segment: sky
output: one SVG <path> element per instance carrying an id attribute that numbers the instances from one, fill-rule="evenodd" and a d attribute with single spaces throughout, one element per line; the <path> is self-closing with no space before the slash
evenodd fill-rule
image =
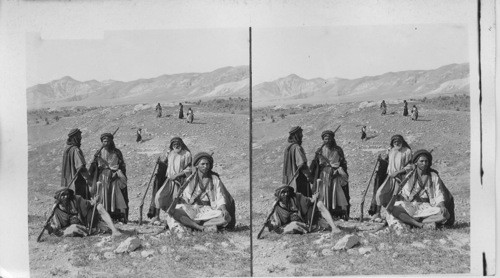
<path id="1" fill-rule="evenodd" d="M 393 71 L 434 69 L 447 64 L 468 62 L 468 35 L 466 26 L 454 24 L 383 25 L 275 28 L 252 28 L 252 48 L 253 84 L 274 80 L 294 73 L 306 79 L 321 77 L 326 78 L 338 77 L 350 79 L 381 74 Z M 249 65 L 248 28 L 226 29 L 201 29 L 150 31 L 121 31 L 105 32 L 102 40 L 41 40 L 39 34 L 29 34 L 27 41 L 27 86 L 44 83 L 69 75 L 79 81 L 85 81 L 95 79 L 100 81 L 110 79 L 124 81 L 156 77 L 163 74 L 171 74 L 189 72 L 208 72 L 226 66 Z"/>
<path id="2" fill-rule="evenodd" d="M 441 24 L 437 25 L 385 25 L 281 28 L 277 29 L 255 29 L 253 58 L 254 64 L 254 78 L 255 82 L 269 81 L 292 74 L 296 74 L 306 79 L 317 78 L 331 78 L 335 77 L 352 79 L 367 76 L 377 75 L 389 72 L 432 69 L 452 63 L 464 63 L 469 61 L 467 27 L 458 25 Z"/>
<path id="3" fill-rule="evenodd" d="M 190 72 L 208 72 L 222 67 L 249 65 L 248 34 L 248 28 L 220 28 L 218 29 L 200 29 L 157 31 L 118 31 L 104 32 L 103 39 L 85 40 L 43 40 L 38 33 L 32 33 L 27 35 L 26 69 L 28 86 L 45 83 L 68 76 L 80 81 L 96 80 L 101 81 L 110 79 L 122 81 L 130 81 L 142 78 L 151 78 L 166 74 L 170 74 Z"/>

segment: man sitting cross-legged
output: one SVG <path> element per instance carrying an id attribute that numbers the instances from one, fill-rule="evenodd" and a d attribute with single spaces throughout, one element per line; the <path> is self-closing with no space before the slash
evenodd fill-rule
<path id="1" fill-rule="evenodd" d="M 431 153 L 425 150 L 418 150 L 413 157 L 412 162 L 416 164 L 416 168 L 409 174 L 411 175 L 405 184 L 396 187 L 395 194 L 388 204 L 387 209 L 391 216 L 388 220 L 389 225 L 397 225 L 398 220 L 415 227 L 434 229 L 440 225 L 452 226 L 455 220 L 454 209 L 454 201 L 453 197 L 440 178 L 437 171 L 431 168 L 432 164 L 432 157 Z M 398 190 L 402 187 L 401 192 Z"/>
<path id="2" fill-rule="evenodd" d="M 54 216 L 51 222 L 46 227 L 50 235 L 53 233 L 58 236 L 83 236 L 87 235 L 87 227 L 92 220 L 93 224 L 92 227 L 101 230 L 106 230 L 106 226 L 111 229 L 113 236 L 118 236 L 122 234 L 116 229 L 110 216 L 101 204 L 97 204 L 96 209 L 98 213 L 95 213 L 93 220 L 92 217 L 96 199 L 88 200 L 83 199 L 80 195 L 75 195 L 72 189 L 64 188 L 57 191 L 54 197 L 56 200 L 56 206 L 54 210 Z"/>
<path id="3" fill-rule="evenodd" d="M 300 193 L 295 193 L 293 188 L 285 185 L 276 189 L 275 196 L 278 202 L 274 209 L 274 212 L 270 221 L 266 224 L 269 230 L 273 230 L 278 233 L 307 233 L 308 229 L 307 225 L 313 218 L 314 230 L 325 229 L 331 228 L 332 234 L 339 233 L 340 229 L 334 224 L 332 217 L 322 201 L 317 201 L 317 207 L 320 212 L 316 211 L 315 216 L 317 217 L 312 217 L 313 211 L 314 201 L 318 196 L 317 192 L 310 198 L 304 196 Z"/>
<path id="4" fill-rule="evenodd" d="M 174 219 L 184 226 L 201 231 L 205 231 L 216 232 L 218 228 L 233 229 L 235 224 L 235 205 L 234 200 L 222 182 L 218 174 L 212 171 L 214 161 L 211 155 L 202 151 L 194 156 L 193 162 L 194 166 L 193 172 L 194 177 L 189 182 L 182 193 L 180 199 L 174 201 L 174 205 L 178 202 L 174 209 L 172 208 L 168 213 L 172 215 Z"/>

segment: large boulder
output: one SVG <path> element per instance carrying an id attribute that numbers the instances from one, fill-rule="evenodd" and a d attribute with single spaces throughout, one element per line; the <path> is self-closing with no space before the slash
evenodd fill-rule
<path id="1" fill-rule="evenodd" d="M 118 253 L 132 252 L 141 246 L 141 241 L 139 238 L 135 237 L 129 237 L 119 245 L 117 249 L 113 252 Z"/>
<path id="2" fill-rule="evenodd" d="M 335 250 L 346 250 L 351 248 L 358 244 L 359 244 L 359 237 L 356 235 L 347 235 L 345 236 L 337 242 L 333 248 Z"/>

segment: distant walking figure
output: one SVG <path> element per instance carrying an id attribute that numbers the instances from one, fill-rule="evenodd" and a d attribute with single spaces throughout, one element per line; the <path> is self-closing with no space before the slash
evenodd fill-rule
<path id="1" fill-rule="evenodd" d="M 406 100 L 404 100 L 404 107 L 403 116 L 408 116 L 408 104 Z"/>
<path id="2" fill-rule="evenodd" d="M 380 103 L 380 107 L 382 111 L 381 115 L 386 115 L 386 109 L 387 109 L 385 101 L 386 100 L 382 100 L 381 105 Z"/>
<path id="3" fill-rule="evenodd" d="M 417 121 L 418 119 L 418 110 L 416 106 L 414 104 L 411 111 L 411 116 L 412 118 L 410 119 Z"/>
<path id="4" fill-rule="evenodd" d="M 194 116 L 193 112 L 191 108 L 189 108 L 187 112 L 187 122 L 189 123 L 193 123 L 194 117 Z"/>
<path id="5" fill-rule="evenodd" d="M 155 110 L 157 111 L 157 117 L 161 117 L 162 115 L 162 108 L 160 104 L 161 103 L 158 103 Z"/>
<path id="6" fill-rule="evenodd" d="M 179 103 L 179 119 L 184 119 L 184 106 L 182 106 L 182 103 Z"/>
<path id="7" fill-rule="evenodd" d="M 361 140 L 363 140 L 363 142 L 366 138 L 366 126 L 363 126 L 361 130 Z"/>
<path id="8" fill-rule="evenodd" d="M 142 143 L 142 137 L 141 135 L 142 129 L 140 128 L 138 129 L 136 135 L 137 133 L 136 142 L 138 143 Z"/>

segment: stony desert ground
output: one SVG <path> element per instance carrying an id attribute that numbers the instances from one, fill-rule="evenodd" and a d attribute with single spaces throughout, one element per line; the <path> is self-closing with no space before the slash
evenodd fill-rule
<path id="1" fill-rule="evenodd" d="M 250 276 L 250 259 L 249 164 L 248 155 L 249 145 L 248 112 L 230 110 L 193 107 L 196 119 L 192 125 L 177 117 L 177 107 L 164 107 L 162 118 L 157 118 L 153 105 L 125 105 L 121 106 L 94 108 L 77 107 L 70 109 L 52 111 L 42 110 L 28 112 L 29 159 L 28 184 L 29 216 L 28 214 L 30 267 L 31 277 L 152 277 Z M 60 186 L 60 175 L 63 151 L 68 131 L 76 126 L 83 131 L 82 148 L 88 163 L 100 145 L 100 133 L 111 132 L 120 127 L 115 137 L 115 143 L 123 153 L 127 168 L 130 208 L 130 222 L 126 224 L 117 223 L 117 227 L 125 234 L 115 239 L 108 234 L 79 238 L 59 238 L 45 234 L 40 243 L 35 242 L 53 203 L 53 194 Z M 146 198 L 143 215 L 146 223 L 138 226 L 139 206 L 158 156 L 164 155 L 170 139 L 175 136 L 181 136 L 193 154 L 202 151 L 214 151 L 215 164 L 214 170 L 220 174 L 222 180 L 235 199 L 237 223 L 234 231 L 214 234 L 188 233 L 181 237 L 171 235 L 169 231 L 163 233 L 161 227 L 151 225 L 146 215 L 151 197 L 151 189 Z M 115 253 L 116 247 L 129 238 L 138 238 L 141 246 L 133 252 Z M 136 131 L 139 127 L 143 129 L 143 144 L 135 143 Z M 45 124 L 45 118 L 49 119 L 49 124 Z"/>
<path id="2" fill-rule="evenodd" d="M 265 231 L 261 240 L 253 239 L 254 272 L 256 276 L 308 276 L 407 274 L 450 273 L 467 273 L 470 269 L 470 186 L 469 182 L 470 144 L 470 114 L 468 110 L 469 97 L 463 96 L 452 97 L 409 101 L 409 108 L 414 104 L 419 108 L 420 116 L 418 121 L 411 121 L 409 117 L 402 117 L 403 108 L 402 101 L 388 101 L 387 115 L 381 117 L 378 102 L 357 102 L 326 105 L 298 105 L 283 107 L 262 107 L 253 111 L 253 237 L 258 233 L 274 200 L 273 195 L 275 189 L 281 185 L 283 158 L 283 152 L 287 144 L 287 138 L 290 127 L 300 125 L 304 130 L 303 146 L 309 161 L 313 158 L 314 152 L 321 144 L 320 132 L 342 125 L 336 134 L 336 142 L 343 148 L 348 165 L 352 221 L 339 223 L 344 232 L 330 239 L 328 232 L 303 235 L 279 235 Z M 402 233 L 386 228 L 377 232 L 357 232 L 349 227 L 355 226 L 360 216 L 360 205 L 363 191 L 366 187 L 376 161 L 377 153 L 383 153 L 389 146 L 390 137 L 395 134 L 402 134 L 414 151 L 423 148 L 433 151 L 434 160 L 433 165 L 455 198 L 456 212 L 456 222 L 453 228 L 434 231 L 413 229 Z M 348 234 L 357 234 L 361 243 L 347 251 L 331 250 L 337 241 Z M 364 217 L 368 218 L 367 212 L 372 196 L 371 187 L 365 201 Z M 360 141 L 362 125 L 367 125 L 368 141 Z"/>

